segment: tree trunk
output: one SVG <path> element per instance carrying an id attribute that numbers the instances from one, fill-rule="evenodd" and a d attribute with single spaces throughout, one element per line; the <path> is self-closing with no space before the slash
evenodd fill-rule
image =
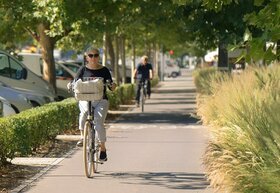
<path id="1" fill-rule="evenodd" d="M 155 71 L 157 59 L 157 49 L 156 44 L 154 41 L 152 44 L 153 55 L 152 53 L 152 60 L 151 61 L 153 65 L 153 70 Z"/>
<path id="2" fill-rule="evenodd" d="M 264 54 L 267 50 L 266 43 L 267 42 L 264 42 L 263 49 Z M 266 62 L 265 56 L 262 61 L 262 65 L 265 66 L 267 65 Z"/>
<path id="3" fill-rule="evenodd" d="M 115 67 L 115 54 L 113 46 L 113 44 L 112 40 L 111 35 L 108 34 L 107 37 L 107 42 L 106 40 L 109 55 L 110 57 L 110 62 L 112 70 L 114 71 Z M 113 76 L 116 78 L 114 75 L 116 74 L 114 72 Z"/>
<path id="4" fill-rule="evenodd" d="M 54 55 L 53 53 L 55 44 L 55 40 L 53 37 L 49 37 L 45 32 L 47 30 L 49 30 L 49 26 L 46 25 L 42 23 L 40 24 L 39 24 L 37 30 L 38 28 L 39 38 L 40 36 L 39 42 L 42 48 L 43 69 L 43 79 L 50 83 L 50 84 L 53 88 L 55 91 L 56 94 L 57 92 L 56 87 L 56 83 L 55 64 Z"/>
<path id="5" fill-rule="evenodd" d="M 102 61 L 102 65 L 105 66 L 107 65 L 107 34 L 108 33 L 104 32 L 103 37 L 103 52 Z"/>
<path id="6" fill-rule="evenodd" d="M 131 71 L 131 83 L 133 84 L 135 82 L 134 79 L 134 72 L 136 64 L 134 63 L 136 63 L 135 58 L 136 58 L 136 54 L 135 43 L 133 39 L 132 40 L 132 56 Z"/>
<path id="7" fill-rule="evenodd" d="M 155 54 L 154 58 L 155 56 L 154 61 L 154 65 L 153 63 L 154 67 L 153 66 L 154 70 L 154 74 L 155 76 L 159 76 L 158 71 L 159 73 L 159 66 L 158 68 L 159 61 L 159 57 L 160 51 L 157 47 L 157 45 L 158 44 L 154 43 Z"/>
<path id="8" fill-rule="evenodd" d="M 279 63 L 280 61 L 280 40 L 278 40 L 277 42 L 277 46 L 276 48 L 277 50 L 276 49 L 277 59 Z"/>
<path id="9" fill-rule="evenodd" d="M 151 43 L 148 43 L 148 48 L 147 55 L 149 59 L 150 62 L 152 62 L 152 54 L 151 47 Z"/>
<path id="10" fill-rule="evenodd" d="M 219 45 L 218 56 L 218 69 L 224 71 L 225 71 L 229 70 L 228 63 L 228 54 L 227 47 L 226 43 L 225 43 L 221 41 L 220 41 Z"/>
<path id="11" fill-rule="evenodd" d="M 161 57 L 160 61 L 161 59 L 159 71 L 160 73 L 160 80 L 163 81 L 164 81 L 164 64 L 165 66 L 164 59 L 164 51 L 162 43 L 160 46 L 161 53 Z"/>
<path id="12" fill-rule="evenodd" d="M 121 53 L 122 69 L 122 83 L 125 84 L 126 82 L 126 60 L 125 45 L 125 38 L 123 34 L 120 39 L 121 43 Z"/>
<path id="13" fill-rule="evenodd" d="M 119 72 L 119 63 L 118 65 L 119 57 L 119 38 L 116 34 L 115 39 L 115 49 L 116 47 L 115 51 L 116 50 L 115 54 L 115 58 L 114 71 L 116 81 L 119 86 L 120 81 Z"/>

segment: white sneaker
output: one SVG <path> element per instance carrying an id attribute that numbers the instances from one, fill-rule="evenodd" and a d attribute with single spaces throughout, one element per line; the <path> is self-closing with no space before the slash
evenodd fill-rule
<path id="1" fill-rule="evenodd" d="M 81 147 L 83 146 L 83 139 L 81 139 L 77 142 L 76 146 Z"/>

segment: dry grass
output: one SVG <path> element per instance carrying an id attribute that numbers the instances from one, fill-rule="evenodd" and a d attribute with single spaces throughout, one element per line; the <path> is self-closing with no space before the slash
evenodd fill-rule
<path id="1" fill-rule="evenodd" d="M 206 97 L 199 105 L 198 114 L 207 125 L 211 128 L 212 138 L 211 143 L 209 144 L 205 158 L 205 162 L 207 166 L 208 176 L 212 185 L 224 191 L 233 192 L 260 192 L 273 193 L 280 192 L 280 131 L 279 133 L 280 125 L 280 67 L 275 67 L 272 69 L 266 69 L 250 70 L 242 74 L 229 79 L 221 84 L 214 83 L 212 93 L 214 94 Z"/>

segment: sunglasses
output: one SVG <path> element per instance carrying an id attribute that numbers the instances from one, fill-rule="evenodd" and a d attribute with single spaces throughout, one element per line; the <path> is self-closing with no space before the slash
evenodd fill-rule
<path id="1" fill-rule="evenodd" d="M 95 58 L 99 57 L 99 54 L 97 53 L 95 54 L 88 54 L 88 57 L 92 58 L 95 57 Z"/>

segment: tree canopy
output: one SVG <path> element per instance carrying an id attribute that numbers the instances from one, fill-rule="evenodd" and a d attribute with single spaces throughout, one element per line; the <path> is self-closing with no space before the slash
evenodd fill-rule
<path id="1" fill-rule="evenodd" d="M 66 49 L 83 50 L 86 45 L 93 44 L 102 47 L 105 33 L 112 48 L 114 37 L 121 37 L 126 39 L 127 49 L 132 43 L 137 46 L 137 53 L 142 53 L 150 47 L 163 48 L 163 51 L 174 50 L 174 57 L 187 53 L 202 56 L 208 49 L 216 48 L 221 41 L 232 45 L 246 45 L 256 53 L 263 53 L 254 55 L 272 60 L 279 57 L 279 49 L 275 52 L 275 45 L 279 48 L 280 30 L 280 11 L 278 0 L 219 0 L 163 0 L 158 1 L 150 0 L 98 0 L 94 1 L 88 0 L 81 1 L 77 0 L 14 0 L 10 1 L 0 0 L 0 15 L 1 19 L 0 30 L 0 41 L 2 49 L 14 49 L 31 38 L 43 49 L 44 69 L 44 78 L 55 86 L 53 49 L 57 47 Z M 266 50 L 262 49 L 266 42 L 272 42 L 271 47 Z M 127 53 L 131 54 L 129 49 Z"/>

